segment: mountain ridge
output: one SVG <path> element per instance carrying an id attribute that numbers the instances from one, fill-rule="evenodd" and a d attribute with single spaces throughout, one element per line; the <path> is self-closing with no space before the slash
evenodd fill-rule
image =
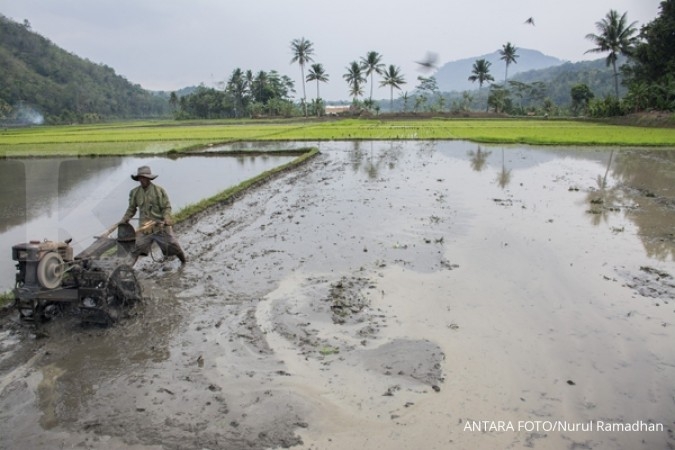
<path id="1" fill-rule="evenodd" d="M 498 49 L 493 52 L 478 56 L 449 61 L 441 66 L 434 74 L 440 91 L 445 92 L 473 90 L 479 86 L 468 79 L 472 72 L 473 63 L 480 59 L 485 59 L 491 63 L 490 73 L 494 78 L 496 83 L 504 82 L 505 66 Z M 509 65 L 509 78 L 519 73 L 534 70 L 538 70 L 561 65 L 567 62 L 561 59 L 547 55 L 537 50 L 522 48 L 517 48 L 516 53 L 517 57 L 516 62 Z"/>

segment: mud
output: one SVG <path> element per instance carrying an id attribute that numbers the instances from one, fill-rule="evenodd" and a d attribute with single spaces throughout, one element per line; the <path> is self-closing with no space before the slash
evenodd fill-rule
<path id="1" fill-rule="evenodd" d="M 142 260 L 137 267 L 144 290 L 144 302 L 113 328 L 86 327 L 69 318 L 56 319 L 38 330 L 16 322 L 14 313 L 0 318 L 0 448 L 185 449 L 344 448 L 673 448 L 675 423 L 674 276 L 675 163 L 668 152 L 485 147 L 463 142 L 367 143 L 323 143 L 320 156 L 296 171 L 283 174 L 228 205 L 213 209 L 177 231 L 191 261 L 182 269 L 177 261 Z M 527 428 L 536 421 L 573 423 L 605 422 L 662 424 L 658 431 L 564 431 Z M 516 429 L 498 429 L 497 423 L 510 424 Z"/>

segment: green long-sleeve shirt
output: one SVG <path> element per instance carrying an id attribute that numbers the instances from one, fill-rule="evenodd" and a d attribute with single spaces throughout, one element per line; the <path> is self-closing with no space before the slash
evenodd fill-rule
<path id="1" fill-rule="evenodd" d="M 139 214 L 140 219 L 139 224 L 142 225 L 148 221 L 163 221 L 168 222 L 171 218 L 171 205 L 168 195 L 164 189 L 156 184 L 151 183 L 145 189 L 141 186 L 136 187 L 130 191 L 129 200 L 129 206 L 124 216 L 124 221 L 127 221 L 133 217 L 138 208 Z"/>

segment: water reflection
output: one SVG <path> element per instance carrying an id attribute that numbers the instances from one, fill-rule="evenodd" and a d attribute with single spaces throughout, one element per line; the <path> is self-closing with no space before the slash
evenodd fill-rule
<path id="1" fill-rule="evenodd" d="M 26 221 L 26 189 L 26 176 L 23 163 L 16 161 L 5 161 L 5 163 L 0 165 L 0 178 L 3 183 L 2 195 L 0 195 L 0 233 L 5 231 L 10 227 L 23 223 Z"/>
<path id="2" fill-rule="evenodd" d="M 502 161 L 501 167 L 501 171 L 498 173 L 497 180 L 498 185 L 503 189 L 510 183 L 511 179 L 511 170 L 506 168 L 505 161 L 504 148 L 501 148 L 501 155 L 502 156 L 501 163 Z"/>
<path id="3" fill-rule="evenodd" d="M 614 150 L 611 149 L 604 174 L 599 174 L 595 180 L 596 186 L 587 193 L 586 200 L 589 209 L 587 211 L 591 219 L 591 223 L 595 226 L 608 222 L 610 214 L 615 213 L 621 210 L 622 202 L 622 192 L 615 186 L 608 189 L 608 178 L 614 154 Z"/>
<path id="4" fill-rule="evenodd" d="M 583 191 L 584 212 L 593 226 L 608 225 L 612 232 L 619 233 L 626 231 L 621 221 L 629 220 L 637 227 L 636 233 L 643 244 L 647 257 L 660 260 L 675 259 L 675 152 L 668 150 L 584 148 L 501 147 L 498 157 L 484 146 L 465 143 L 463 147 L 474 146 L 463 152 L 450 148 L 458 144 L 441 143 L 439 148 L 441 152 L 458 159 L 465 158 L 471 171 L 478 172 L 488 171 L 492 166 L 497 186 L 503 189 L 512 183 L 514 173 L 518 173 L 520 179 L 531 182 L 544 167 L 566 161 L 580 161 L 595 166 L 595 172 L 592 184 L 584 186 L 584 175 L 562 167 L 556 169 L 544 184 L 568 182 L 567 191 Z M 548 195 L 543 191 L 540 196 Z"/>
<path id="5" fill-rule="evenodd" d="M 629 207 L 624 209 L 624 216 L 636 224 L 641 238 L 648 256 L 662 260 L 668 258 L 675 259 L 675 153 L 671 151 L 655 150 L 619 152 L 611 172 L 617 183 L 612 190 L 619 190 L 632 202 Z"/>
<path id="6" fill-rule="evenodd" d="M 381 175 L 382 169 L 395 170 L 403 150 L 403 143 L 399 141 L 389 141 L 385 142 L 379 141 L 353 141 L 349 150 L 349 158 L 352 171 L 356 173 L 363 168 L 369 179 L 378 179 Z"/>
<path id="7" fill-rule="evenodd" d="M 675 158 L 672 152 L 643 150 L 639 151 L 625 151 L 617 152 L 611 149 L 604 172 L 597 174 L 596 185 L 586 195 L 587 212 L 593 225 L 597 226 L 603 223 L 608 224 L 613 217 L 623 217 L 633 222 L 638 227 L 638 232 L 648 256 L 660 260 L 675 259 L 675 235 L 673 225 L 675 217 Z M 625 232 L 624 227 L 612 227 L 615 233 Z"/>
<path id="8" fill-rule="evenodd" d="M 471 167 L 474 171 L 479 172 L 483 170 L 486 166 L 487 160 L 491 153 L 490 151 L 484 151 L 479 144 L 476 150 L 471 150 L 468 152 L 469 158 L 470 156 Z"/>

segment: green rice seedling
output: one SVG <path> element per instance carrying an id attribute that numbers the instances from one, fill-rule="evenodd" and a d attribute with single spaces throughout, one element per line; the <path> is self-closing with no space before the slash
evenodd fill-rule
<path id="1" fill-rule="evenodd" d="M 177 152 L 202 148 L 212 145 L 242 141 L 311 141 L 334 140 L 465 140 L 488 143 L 515 143 L 541 145 L 599 145 L 661 147 L 675 147 L 675 129 L 629 126 L 577 120 L 509 119 L 432 119 L 386 120 L 364 119 L 316 120 L 250 120 L 175 122 L 170 121 L 117 123 L 97 125 L 67 126 L 46 126 L 0 130 L 0 157 L 64 155 L 118 155 Z"/>

